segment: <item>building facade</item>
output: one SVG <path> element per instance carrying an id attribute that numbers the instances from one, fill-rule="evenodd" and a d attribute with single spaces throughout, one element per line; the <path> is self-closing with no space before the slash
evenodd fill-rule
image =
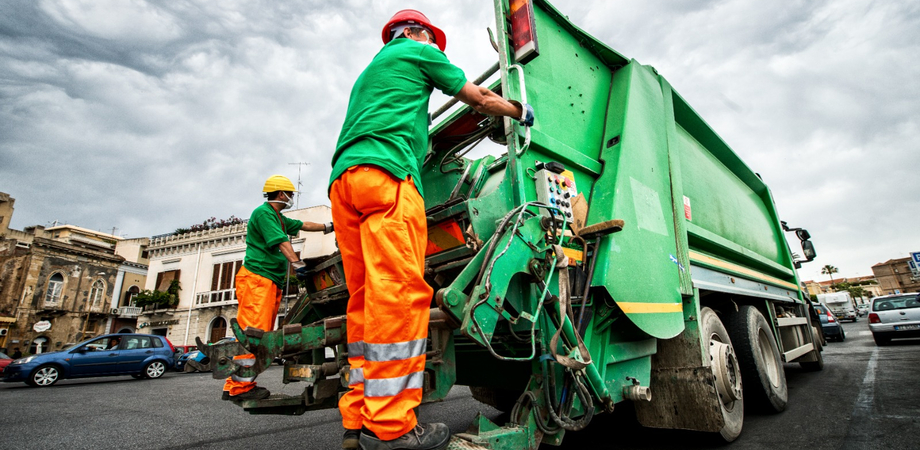
<path id="1" fill-rule="evenodd" d="M 176 345 L 193 345 L 197 336 L 204 342 L 214 342 L 231 334 L 229 320 L 236 317 L 238 303 L 236 298 L 235 275 L 242 265 L 246 248 L 245 241 L 247 224 L 243 223 L 214 229 L 153 237 L 149 246 L 149 273 L 145 289 L 165 291 L 173 280 L 179 280 L 179 304 L 171 308 L 145 309 L 137 319 L 137 332 L 164 335 Z M 291 242 L 295 250 L 302 258 L 315 257 L 331 254 L 336 250 L 334 234 L 300 232 Z M 286 216 L 299 220 L 322 223 L 331 221 L 331 209 L 326 205 L 284 212 Z M 285 314 L 285 301 L 289 302 L 297 296 L 296 287 L 287 292 L 278 316 Z"/>
<path id="2" fill-rule="evenodd" d="M 0 269 L 0 329 L 0 347 L 11 351 L 18 347 L 25 355 L 60 350 L 68 345 L 111 331 L 118 315 L 113 309 L 122 295 L 121 284 L 126 278 L 141 286 L 145 282 L 146 266 L 138 261 L 129 261 L 118 253 L 145 252 L 147 239 L 128 239 L 71 225 L 64 225 L 47 228 L 40 226 L 28 227 L 21 231 L 8 229 L 14 200 L 4 193 L 0 193 Z M 118 247 L 124 241 L 126 248 Z"/>
<path id="3" fill-rule="evenodd" d="M 911 271 L 909 263 L 912 258 L 906 257 L 905 258 L 891 259 L 885 262 L 876 264 L 872 268 L 874 274 L 879 283 L 880 289 L 884 295 L 890 294 L 912 292 L 920 292 L 920 277 L 915 277 Z"/>

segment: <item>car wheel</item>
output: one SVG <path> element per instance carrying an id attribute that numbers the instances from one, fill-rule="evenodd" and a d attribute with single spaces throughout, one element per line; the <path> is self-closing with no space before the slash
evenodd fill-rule
<path id="1" fill-rule="evenodd" d="M 60 379 L 60 371 L 55 365 L 44 365 L 39 367 L 31 374 L 27 383 L 32 386 L 41 387 L 45 387 L 53 385 Z"/>
<path id="2" fill-rule="evenodd" d="M 161 361 L 152 361 L 145 366 L 143 375 L 147 378 L 154 379 L 159 378 L 165 373 L 166 369 L 165 364 Z"/>
<path id="3" fill-rule="evenodd" d="M 841 326 L 839 333 L 839 341 L 842 342 L 846 340 L 845 332 L 844 331 L 842 327 Z"/>
<path id="4" fill-rule="evenodd" d="M 782 412 L 785 408 L 788 398 L 788 390 L 782 360 L 770 326 L 757 308 L 749 305 L 742 305 L 738 311 L 728 315 L 725 324 L 738 358 L 743 385 L 748 395 L 746 400 L 762 408 L 775 412 Z"/>
<path id="5" fill-rule="evenodd" d="M 708 349 L 711 362 L 710 367 L 714 377 L 724 424 L 719 432 L 720 438 L 726 442 L 732 442 L 740 435 L 743 423 L 744 412 L 740 369 L 730 337 L 723 323 L 711 308 L 703 307 L 700 314 L 700 327 L 703 346 Z"/>

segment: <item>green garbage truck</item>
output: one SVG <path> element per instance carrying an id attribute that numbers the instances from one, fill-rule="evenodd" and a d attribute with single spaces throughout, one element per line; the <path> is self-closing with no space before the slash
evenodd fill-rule
<path id="1" fill-rule="evenodd" d="M 453 438 L 452 448 L 535 449 L 542 443 L 561 445 L 566 432 L 585 429 L 595 416 L 621 407 L 634 408 L 642 426 L 711 432 L 730 442 L 741 434 L 745 406 L 783 411 L 788 398 L 783 364 L 795 362 L 812 371 L 823 368 L 820 333 L 795 269 L 816 256 L 807 231 L 782 222 L 767 186 L 654 68 L 625 57 L 580 29 L 545 0 L 493 0 L 497 26 L 492 38 L 498 62 L 475 81 L 505 97 L 531 103 L 537 112 L 535 126 L 525 129 L 512 120 L 482 116 L 467 106 L 450 103 L 432 113 L 428 153 L 422 170 L 429 231 L 425 275 L 434 288 L 424 381 L 424 402 L 442 401 L 454 385 L 468 386 L 476 399 L 509 413 L 507 423 L 494 423 L 480 414 L 467 432 Z M 334 406 L 347 385 L 346 310 L 348 294 L 338 254 L 314 261 L 302 298 L 288 311 L 278 331 L 243 329 L 231 323 L 238 342 L 201 348 L 211 357 L 215 378 L 257 375 L 279 357 L 285 359 L 284 382 L 304 386 L 303 393 L 237 403 L 253 414 L 298 414 Z M 465 156 L 488 140 L 498 150 L 476 160 Z M 235 366 L 231 356 L 245 352 L 256 354 L 255 366 Z M 784 235 L 792 231 L 801 243 L 801 257 L 794 257 Z"/>

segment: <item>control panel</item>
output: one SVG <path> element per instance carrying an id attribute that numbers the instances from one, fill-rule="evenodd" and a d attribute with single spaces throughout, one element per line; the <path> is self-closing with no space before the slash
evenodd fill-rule
<path id="1" fill-rule="evenodd" d="M 556 173 L 546 169 L 536 172 L 536 178 L 535 182 L 536 186 L 537 200 L 542 203 L 555 207 L 561 212 L 561 218 L 559 212 L 553 211 L 554 216 L 561 220 L 563 217 L 567 222 L 571 222 L 573 218 L 572 203 L 577 195 L 577 191 L 573 173 L 567 170 L 565 170 L 560 173 Z M 544 210 L 543 215 L 549 215 L 549 211 Z"/>

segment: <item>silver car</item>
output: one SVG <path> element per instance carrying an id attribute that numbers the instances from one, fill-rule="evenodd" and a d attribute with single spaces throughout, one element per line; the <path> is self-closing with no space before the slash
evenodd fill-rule
<path id="1" fill-rule="evenodd" d="M 872 305 L 869 316 L 869 326 L 877 345 L 885 345 L 895 338 L 905 338 L 920 337 L 920 293 L 909 293 L 884 296 L 873 299 Z"/>

